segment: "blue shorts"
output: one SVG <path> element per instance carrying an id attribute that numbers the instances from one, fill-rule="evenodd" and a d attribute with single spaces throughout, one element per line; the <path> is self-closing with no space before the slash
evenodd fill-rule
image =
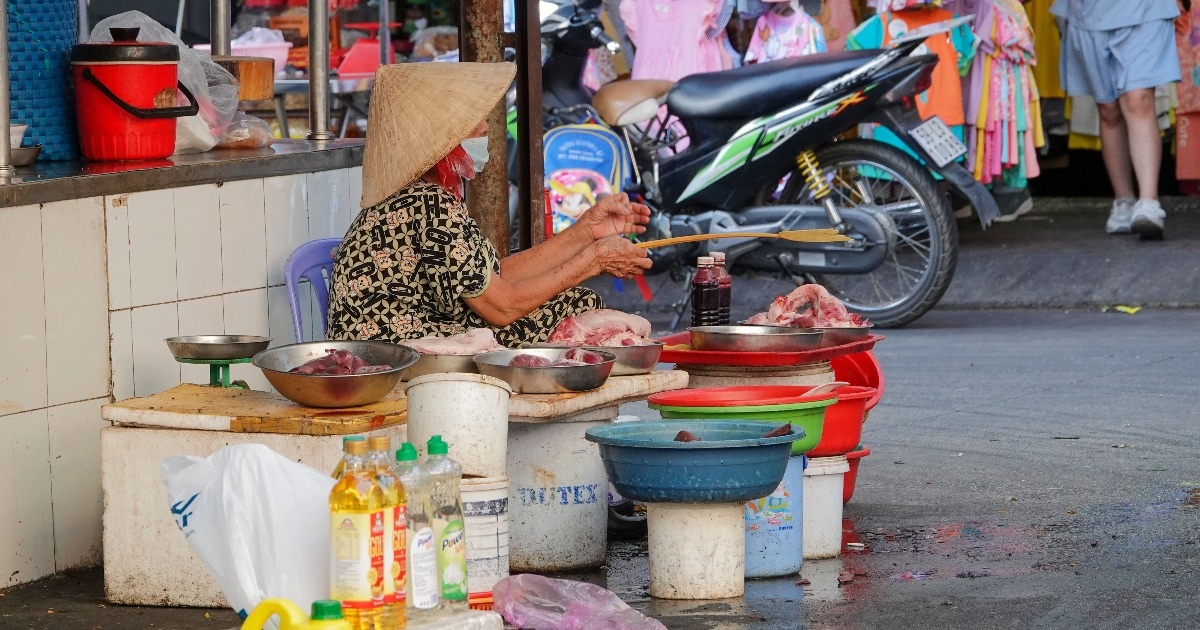
<path id="1" fill-rule="evenodd" d="M 1157 20 L 1130 27 L 1104 31 L 1085 30 L 1068 25 L 1062 46 L 1061 73 L 1064 89 L 1072 96 L 1089 95 L 1101 104 L 1115 102 L 1123 94 L 1136 89 L 1153 88 L 1181 80 L 1181 74 L 1173 20 Z"/>

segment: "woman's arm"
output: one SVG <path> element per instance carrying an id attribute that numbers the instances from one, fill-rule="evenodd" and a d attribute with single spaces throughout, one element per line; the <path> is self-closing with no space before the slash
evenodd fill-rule
<path id="1" fill-rule="evenodd" d="M 577 257 L 594 241 L 581 230 L 568 229 L 563 232 L 527 250 L 508 256 L 500 261 L 500 276 L 511 283 L 515 283 L 545 274 L 548 269 L 556 269 L 563 266 L 569 261 Z"/>

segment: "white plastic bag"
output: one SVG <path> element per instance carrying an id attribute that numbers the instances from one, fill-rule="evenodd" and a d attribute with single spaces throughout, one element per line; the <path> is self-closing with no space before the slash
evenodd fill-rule
<path id="1" fill-rule="evenodd" d="M 138 42 L 163 42 L 176 45 L 181 53 L 177 77 L 195 96 L 200 109 L 198 116 L 177 118 L 176 154 L 208 151 L 213 148 L 224 134 L 237 109 L 239 85 L 235 77 L 223 68 L 212 61 L 210 55 L 191 49 L 170 30 L 140 11 L 129 11 L 101 20 L 93 29 L 88 43 L 113 42 L 109 29 L 113 27 L 139 27 Z M 179 102 L 184 104 L 185 100 L 180 94 Z"/>
<path id="2" fill-rule="evenodd" d="M 335 481 L 327 474 L 288 459 L 262 444 L 231 445 L 207 457 L 173 457 L 162 460 L 162 472 L 173 516 L 192 547 L 209 570 L 234 610 L 244 616 L 265 598 L 287 598 L 307 611 L 312 601 L 329 597 L 329 520 L 328 497 Z"/>

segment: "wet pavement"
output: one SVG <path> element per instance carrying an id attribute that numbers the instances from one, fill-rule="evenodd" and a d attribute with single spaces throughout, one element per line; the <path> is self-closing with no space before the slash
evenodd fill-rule
<path id="1" fill-rule="evenodd" d="M 889 331 L 876 349 L 887 379 L 886 395 L 865 424 L 863 441 L 873 453 L 862 461 L 854 498 L 845 508 L 844 542 L 856 544 L 838 559 L 806 562 L 799 577 L 749 581 L 744 599 L 709 602 L 673 602 L 651 599 L 647 593 L 648 560 L 644 541 L 613 542 L 605 569 L 569 576 L 600 583 L 674 629 L 877 628 L 1200 628 L 1200 461 L 1195 443 L 1200 434 L 1200 311 L 1151 311 L 1127 315 L 1092 311 L 935 311 L 905 330 Z M 79 576 L 54 578 L 0 593 L 0 628 L 210 628 L 224 630 L 237 622 L 230 612 L 105 606 L 97 570 Z M 644 413 L 645 407 L 627 406 L 624 410 Z"/>

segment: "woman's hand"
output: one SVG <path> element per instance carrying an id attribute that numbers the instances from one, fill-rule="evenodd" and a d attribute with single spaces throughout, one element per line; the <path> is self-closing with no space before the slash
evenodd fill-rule
<path id="1" fill-rule="evenodd" d="M 597 273 L 606 273 L 619 278 L 630 278 L 641 274 L 652 266 L 652 262 L 648 257 L 646 250 L 638 247 L 629 241 L 616 235 L 612 235 L 598 240 L 587 248 L 596 262 Z"/>
<path id="2" fill-rule="evenodd" d="M 644 205 L 630 202 L 626 192 L 619 195 L 602 197 L 597 203 L 582 214 L 575 224 L 595 241 L 609 237 L 643 233 L 650 217 L 650 210 Z"/>

